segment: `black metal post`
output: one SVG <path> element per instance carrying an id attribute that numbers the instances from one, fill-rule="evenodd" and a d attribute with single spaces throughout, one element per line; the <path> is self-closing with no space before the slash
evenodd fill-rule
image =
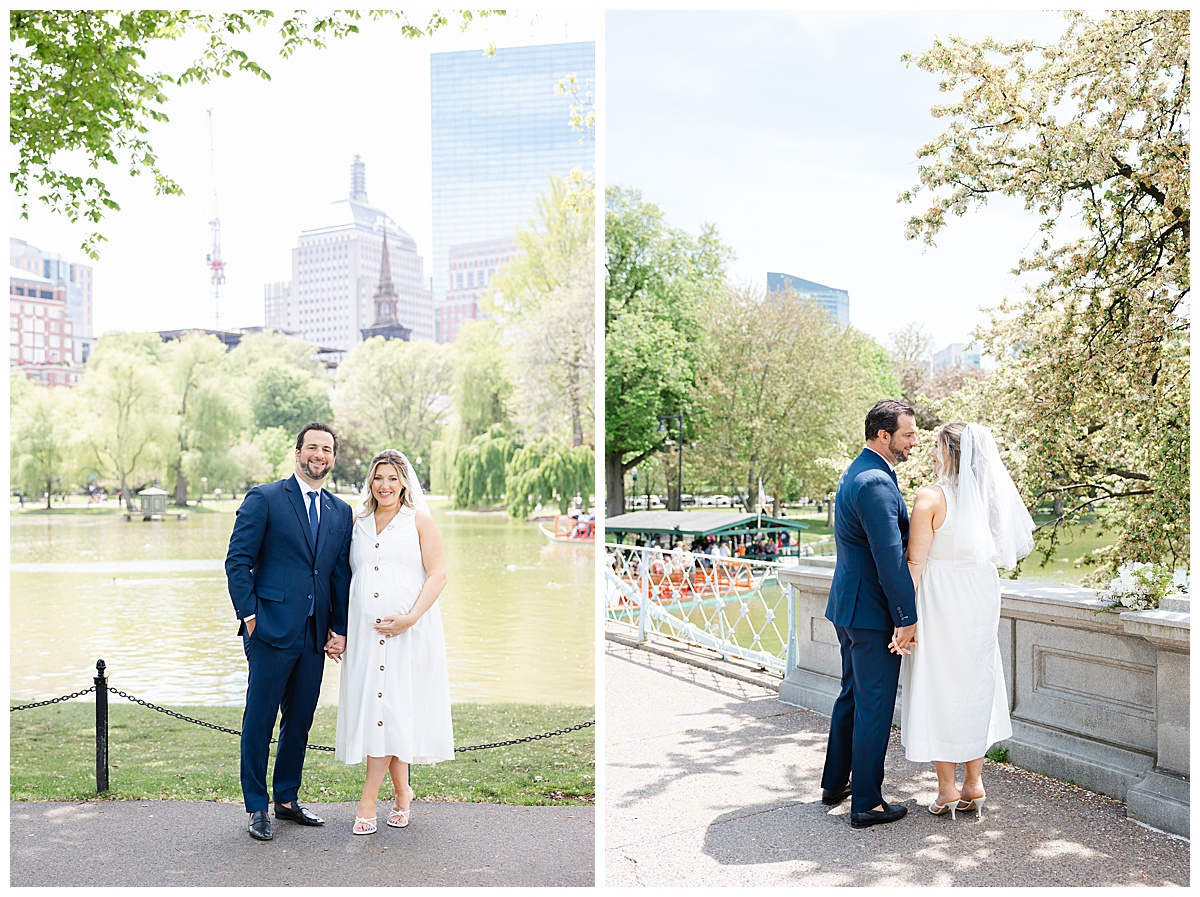
<path id="1" fill-rule="evenodd" d="M 94 679 L 96 690 L 96 770 L 97 794 L 103 794 L 109 790 L 108 737 L 108 693 L 104 659 L 98 659 L 96 666 L 97 674 Z"/>
<path id="2" fill-rule="evenodd" d="M 679 431 L 679 460 L 677 490 L 677 510 L 682 511 L 682 475 L 683 453 L 684 448 L 683 441 L 683 420 L 684 416 L 681 410 L 678 415 Z"/>

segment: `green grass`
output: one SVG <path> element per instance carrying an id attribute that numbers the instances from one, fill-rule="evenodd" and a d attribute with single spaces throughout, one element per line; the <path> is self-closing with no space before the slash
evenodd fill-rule
<path id="1" fill-rule="evenodd" d="M 210 800 L 240 802 L 239 737 L 188 723 L 114 698 L 109 710 L 110 800 Z M 575 732 L 512 746 L 456 753 L 454 761 L 412 768 L 411 779 L 417 797 L 428 800 L 533 805 L 577 805 L 595 802 L 594 726 Z M 10 713 L 10 800 L 77 800 L 95 798 L 95 704 L 72 702 Z M 456 704 L 452 708 L 456 746 L 505 741 L 594 720 L 594 708 L 585 706 L 504 704 Z M 333 752 L 311 750 L 307 752 L 302 798 L 320 803 L 359 800 L 366 764 L 348 766 L 334 759 Z M 169 707 L 184 715 L 240 730 L 241 707 Z M 309 743 L 333 746 L 336 729 L 336 707 L 318 707 Z"/>

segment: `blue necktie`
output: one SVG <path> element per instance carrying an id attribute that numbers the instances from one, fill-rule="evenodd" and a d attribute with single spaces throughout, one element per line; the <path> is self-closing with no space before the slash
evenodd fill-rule
<path id="1" fill-rule="evenodd" d="M 315 550 L 317 540 L 319 521 L 316 508 L 316 501 L 317 493 L 311 491 L 308 493 L 309 501 L 309 520 L 313 546 Z"/>
<path id="2" fill-rule="evenodd" d="M 313 546 L 315 555 L 319 522 L 316 507 L 316 501 L 317 493 L 309 491 L 309 520 Z M 315 601 L 310 597 L 310 608 L 307 616 L 313 616 L 315 607 Z"/>

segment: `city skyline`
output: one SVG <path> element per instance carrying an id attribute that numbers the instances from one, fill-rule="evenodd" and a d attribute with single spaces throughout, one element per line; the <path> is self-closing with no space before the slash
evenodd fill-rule
<path id="1" fill-rule="evenodd" d="M 1058 36 L 1066 29 L 1060 13 L 952 13 L 804 12 L 608 12 L 605 24 L 605 183 L 640 190 L 645 201 L 658 205 L 668 225 L 695 233 L 708 221 L 737 256 L 728 268 L 733 279 L 766 289 L 765 271 L 779 271 L 846 290 L 850 295 L 850 323 L 883 342 L 910 322 L 922 322 L 936 349 L 969 340 L 974 327 L 987 321 L 980 307 L 998 305 L 1003 297 L 1020 298 L 1025 283 L 1008 273 L 1036 243 L 1038 221 L 1013 201 L 993 200 L 986 209 L 952 222 L 933 249 L 904 238 L 904 222 L 926 206 L 897 204 L 897 195 L 917 184 L 917 150 L 942 132 L 947 122 L 931 117 L 929 108 L 950 98 L 938 92 L 936 77 L 900 61 L 904 50 L 918 54 L 953 33 L 972 39 Z"/>
<path id="2" fill-rule="evenodd" d="M 536 214 L 538 197 L 549 189 L 550 177 L 565 178 L 575 169 L 595 171 L 595 143 L 570 127 L 571 96 L 554 94 L 557 83 L 575 75 L 580 95 L 595 88 L 595 42 L 575 42 L 500 49 L 489 59 L 467 52 L 433 54 L 431 64 L 433 225 L 432 282 L 434 304 L 442 307 L 451 288 L 449 281 L 450 252 L 456 247 L 501 239 L 511 240 Z"/>
<path id="3" fill-rule="evenodd" d="M 95 267 L 95 334 L 116 330 L 157 330 L 213 327 L 213 295 L 206 259 L 212 244 L 209 220 L 219 216 L 226 275 L 220 319 L 222 328 L 259 326 L 264 320 L 264 286 L 290 279 L 292 252 L 301 231 L 327 223 L 332 203 L 346 196 L 346 174 L 351 158 L 358 154 L 371 169 L 370 200 L 413 237 L 426 266 L 421 278 L 428 284 L 432 242 L 429 68 L 432 53 L 571 41 L 594 41 L 597 29 L 594 15 L 510 11 L 507 16 L 478 20 L 462 33 L 453 24 L 431 36 L 411 41 L 400 36 L 398 22 L 364 22 L 362 32 L 318 50 L 307 47 L 285 61 L 275 54 L 276 39 L 268 31 L 246 40 L 245 47 L 272 75 L 270 83 L 247 75 L 171 89 L 165 110 L 171 122 L 151 127 L 149 138 L 159 153 L 161 167 L 184 187 L 184 197 L 155 197 L 149 177 L 129 178 L 123 165 L 100 172 L 122 210 L 110 213 L 98 228 L 109 240 L 100 245 L 100 260 L 89 260 L 79 247 L 87 230 L 41 208 L 33 195 L 28 222 L 10 212 L 10 235 L 74 261 Z M 150 45 L 145 68 L 178 73 L 199 53 L 196 41 L 179 40 Z M 215 160 L 210 162 L 209 109 L 213 109 Z"/>

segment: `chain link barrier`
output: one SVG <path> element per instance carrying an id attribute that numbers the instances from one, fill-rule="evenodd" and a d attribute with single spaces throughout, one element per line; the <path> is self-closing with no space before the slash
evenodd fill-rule
<path id="1" fill-rule="evenodd" d="M 56 703 L 68 701 L 96 691 L 96 686 L 94 685 L 87 689 L 67 695 L 44 701 L 23 705 L 10 707 L 10 712 L 12 712 L 50 705 Z"/>
<path id="2" fill-rule="evenodd" d="M 134 703 L 183 721 L 211 729 L 240 737 L 241 731 L 211 723 L 184 715 L 131 695 L 112 686 L 108 686 L 106 690 Z M 548 732 L 505 741 L 469 746 L 455 747 L 455 753 L 495 748 L 525 743 L 578 731 L 594 725 L 595 720 Z M 11 707 L 10 712 L 34 708 L 71 700 L 96 691 L 96 685 L 88 689 L 45 701 L 18 706 Z M 334 747 L 321 745 L 307 744 L 307 750 L 334 751 Z"/>

